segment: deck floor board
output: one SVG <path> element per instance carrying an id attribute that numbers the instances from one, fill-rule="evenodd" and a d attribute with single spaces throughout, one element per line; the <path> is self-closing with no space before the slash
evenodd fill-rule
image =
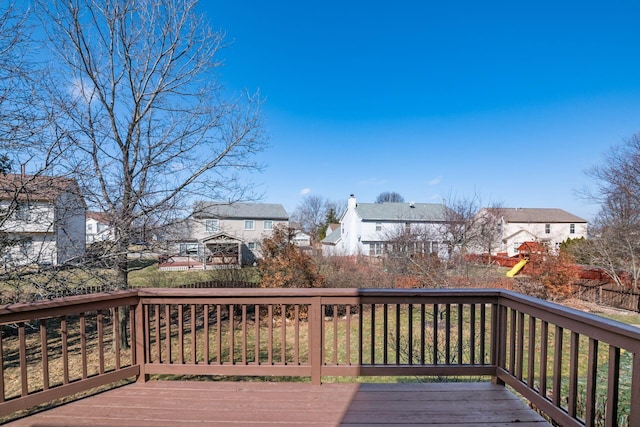
<path id="1" fill-rule="evenodd" d="M 106 426 L 164 426 L 191 425 L 210 426 L 235 425 L 259 426 L 268 425 L 295 426 L 355 426 L 396 425 L 405 427 L 430 425 L 447 426 L 518 426 L 545 427 L 549 424 L 504 387 L 488 383 L 423 383 L 407 384 L 329 383 L 318 386 L 307 383 L 257 382 L 153 381 L 128 385 L 60 406 L 8 423 L 10 427 Z"/>

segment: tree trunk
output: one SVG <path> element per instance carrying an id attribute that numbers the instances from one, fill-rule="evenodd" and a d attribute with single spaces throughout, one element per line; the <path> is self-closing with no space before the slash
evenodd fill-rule
<path id="1" fill-rule="evenodd" d="M 119 248 L 116 264 L 116 290 L 124 290 L 128 289 L 128 269 L 127 248 Z M 118 324 L 113 327 L 118 328 L 120 348 L 127 349 L 130 347 L 129 342 L 129 334 L 127 328 L 129 320 L 129 311 L 127 307 L 118 307 Z M 116 332 L 114 328 L 114 334 Z M 115 335 L 114 337 L 114 343 L 115 341 Z"/>

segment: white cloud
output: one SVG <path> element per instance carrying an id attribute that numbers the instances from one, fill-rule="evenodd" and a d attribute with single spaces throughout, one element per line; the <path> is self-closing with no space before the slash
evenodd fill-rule
<path id="1" fill-rule="evenodd" d="M 433 186 L 437 185 L 441 182 L 442 178 L 442 176 L 438 176 L 428 181 L 428 185 Z"/>
<path id="2" fill-rule="evenodd" d="M 87 79 L 74 79 L 71 84 L 69 90 L 71 94 L 74 98 L 78 98 L 83 100 L 87 104 L 89 104 L 95 100 L 95 88 L 91 82 Z"/>
<path id="3" fill-rule="evenodd" d="M 299 195 L 302 196 L 309 194 L 311 191 L 311 189 L 309 188 L 304 188 L 299 191 Z"/>

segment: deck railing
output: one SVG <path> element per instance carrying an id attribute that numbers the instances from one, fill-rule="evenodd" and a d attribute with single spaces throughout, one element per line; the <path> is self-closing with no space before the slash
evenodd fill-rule
<path id="1" fill-rule="evenodd" d="M 145 381 L 152 376 L 178 375 L 269 376 L 302 376 L 318 384 L 338 376 L 397 376 L 487 379 L 510 386 L 560 425 L 640 425 L 640 329 L 507 291 L 495 290 L 233 289 L 139 289 L 0 308 L 0 351 L 0 416 L 89 389 L 129 378 Z"/>

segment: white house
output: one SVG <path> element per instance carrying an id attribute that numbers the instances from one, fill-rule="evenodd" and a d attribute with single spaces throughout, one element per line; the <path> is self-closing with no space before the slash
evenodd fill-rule
<path id="1" fill-rule="evenodd" d="M 312 242 L 311 235 L 303 231 L 300 222 L 289 222 L 289 228 L 293 229 L 292 243 L 301 248 L 307 249 L 311 247 Z"/>
<path id="2" fill-rule="evenodd" d="M 311 235 L 301 230 L 297 229 L 292 239 L 292 243 L 293 243 L 297 246 L 303 248 L 307 248 L 311 247 Z"/>
<path id="3" fill-rule="evenodd" d="M 497 230 L 495 252 L 506 252 L 508 256 L 517 255 L 519 246 L 526 242 L 538 242 L 543 244 L 553 251 L 558 250 L 561 243 L 568 239 L 587 238 L 588 224 L 586 220 L 561 209 L 551 208 L 485 208 L 479 212 L 479 215 L 491 215 L 495 217 Z"/>
<path id="4" fill-rule="evenodd" d="M 75 180 L 67 178 L 40 175 L 10 174 L 4 175 L 0 174 L 0 231 L 5 233 L 6 242 L 0 248 L 0 258 L 4 266 L 11 265 L 46 264 L 51 265 L 63 264 L 85 254 L 85 216 L 86 206 L 80 190 Z"/>
<path id="5" fill-rule="evenodd" d="M 198 257 L 204 260 L 216 258 L 224 260 L 235 256 L 240 264 L 250 264 L 260 257 L 260 243 L 266 237 L 270 236 L 274 228 L 279 225 L 289 226 L 288 215 L 281 204 L 252 203 L 199 203 L 194 207 L 194 211 L 186 223 L 186 228 L 181 236 L 177 241 L 176 253 L 182 256 L 189 256 Z"/>
<path id="6" fill-rule="evenodd" d="M 410 236 L 412 246 L 411 250 L 426 253 L 434 252 L 442 255 L 446 254 L 447 247 L 442 227 L 446 221 L 446 208 L 443 204 L 412 203 L 358 203 L 353 194 L 348 200 L 346 210 L 340 220 L 340 227 L 330 232 L 322 242 L 322 250 L 324 256 L 339 255 L 355 255 L 380 256 L 391 250 L 397 250 L 393 246 L 393 241 L 403 234 Z M 406 239 L 402 244 L 406 246 Z"/>
<path id="7" fill-rule="evenodd" d="M 94 212 L 88 211 L 86 214 L 86 244 L 114 239 L 113 228 L 110 223 L 110 221 L 105 213 L 101 212 Z"/>

